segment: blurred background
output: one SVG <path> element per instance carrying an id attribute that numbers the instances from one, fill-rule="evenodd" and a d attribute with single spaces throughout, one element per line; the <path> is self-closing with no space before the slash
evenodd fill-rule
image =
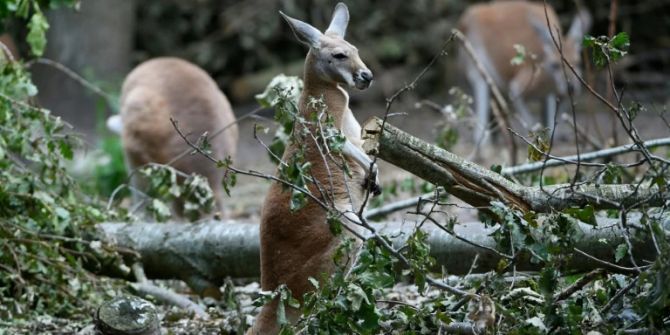
<path id="1" fill-rule="evenodd" d="M 295 40 L 287 25 L 280 21 L 279 10 L 324 30 L 329 21 L 336 0 L 248 0 L 244 1 L 212 0 L 83 0 L 78 11 L 56 10 L 49 13 L 50 29 L 45 57 L 73 70 L 112 97 L 102 97 L 53 66 L 36 63 L 31 66 L 33 77 L 39 88 L 38 102 L 73 125 L 75 131 L 82 134 L 87 148 L 106 151 L 105 161 L 96 165 L 98 183 L 107 183 L 105 194 L 124 179 L 122 157 L 118 140 L 104 128 L 106 118 L 116 112 L 116 98 L 125 75 L 140 62 L 158 56 L 174 56 L 186 59 L 204 68 L 216 81 L 231 101 L 238 116 L 257 108 L 254 98 L 276 74 L 301 75 L 306 49 Z M 383 1 L 348 1 L 351 17 L 346 39 L 359 48 L 363 59 L 375 74 L 375 84 L 366 92 L 352 92 L 352 109 L 361 123 L 373 115 L 383 116 L 386 97 L 413 80 L 416 75 L 441 49 L 461 14 L 474 0 L 387 0 Z M 630 54 L 614 68 L 616 84 L 625 90 L 625 99 L 643 102 L 649 115 L 648 122 L 642 121 L 643 137 L 667 136 L 667 128 L 658 122 L 657 115 L 665 110 L 670 90 L 670 0 L 618 1 L 614 21 L 610 18 L 611 0 L 586 2 L 594 20 L 590 35 L 607 35 L 612 23 L 616 32 L 626 31 L 631 39 Z M 446 134 L 442 125 L 443 115 L 433 110 L 416 107 L 418 102 L 429 100 L 440 106 L 457 103 L 461 95 L 448 93 L 455 85 L 467 93 L 469 88 L 455 62 L 456 43 L 452 43 L 446 56 L 440 59 L 416 88 L 397 102 L 392 112 L 399 113 L 391 122 L 420 137 L 434 142 L 452 141 L 454 152 L 465 155 L 470 151 L 468 129 L 453 127 Z M 272 121 L 252 120 L 241 123 L 238 165 L 242 167 L 266 164 L 271 172 L 272 168 L 262 148 L 251 135 L 253 123 L 264 122 L 271 127 Z M 598 131 L 604 144 L 610 136 L 617 136 L 616 126 L 608 120 L 606 111 L 591 98 L 582 96 L 577 107 L 587 132 L 594 123 L 603 123 Z M 576 11 L 576 4 L 570 0 L 549 0 L 560 16 L 562 28 L 566 30 Z M 585 77 L 597 91 L 606 92 L 606 76 L 587 62 Z M 22 55 L 28 55 L 24 41 L 26 32 L 13 28 L 20 25 L 10 23 L 6 28 L 18 42 Z M 559 124 L 559 140 L 568 141 L 570 132 L 566 125 Z M 494 145 L 491 161 L 509 163 Z M 604 115 L 586 119 L 588 113 Z M 565 152 L 572 153 L 574 147 L 566 147 Z M 265 111 L 264 115 L 271 119 L 271 111 Z M 90 170 L 87 164 L 79 169 Z"/>
<path id="2" fill-rule="evenodd" d="M 277 73 L 300 75 L 306 49 L 295 41 L 287 26 L 280 21 L 278 9 L 323 29 L 328 23 L 336 0 L 248 0 L 244 1 L 210 0 L 181 1 L 177 0 L 84 0 L 78 12 L 59 10 L 51 12 L 46 58 L 52 59 L 76 71 L 111 94 L 118 92 L 123 78 L 134 65 L 153 57 L 170 55 L 187 59 L 204 68 L 217 82 L 241 114 L 245 105 L 253 104 L 253 98 Z M 348 3 L 352 19 L 347 39 L 360 48 L 363 58 L 377 76 L 375 90 L 355 97 L 383 104 L 383 98 L 413 77 L 439 50 L 465 8 L 478 1 L 462 0 L 387 0 L 383 1 L 352 1 Z M 631 37 L 631 59 L 619 73 L 617 79 L 625 83 L 630 94 L 635 93 L 639 100 L 655 100 L 670 88 L 670 0 L 641 0 L 637 1 L 619 1 L 615 31 L 627 31 Z M 101 108 L 98 97 L 59 71 L 43 65 L 35 65 L 33 73 L 40 90 L 40 102 L 70 122 L 84 134 L 95 134 L 97 121 L 113 111 Z M 430 72 L 415 94 L 434 99 L 439 103 L 446 103 L 448 89 L 454 85 L 468 86 L 458 79 L 462 76 L 452 64 L 455 57 L 444 57 Z M 588 1 L 586 5 L 595 17 L 591 35 L 606 35 L 609 27 L 610 1 Z M 573 16 L 576 4 L 570 0 L 547 1 L 557 9 L 565 30 Z M 13 30 L 9 27 L 19 43 L 26 32 Z"/>

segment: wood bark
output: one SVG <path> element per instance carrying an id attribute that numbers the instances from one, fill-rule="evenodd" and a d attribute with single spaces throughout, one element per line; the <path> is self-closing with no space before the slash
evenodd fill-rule
<path id="1" fill-rule="evenodd" d="M 99 307 L 95 317 L 96 331 L 103 335 L 161 335 L 160 321 L 155 308 L 151 303 L 141 298 L 130 296 L 121 296 L 104 303 Z"/>
<path id="2" fill-rule="evenodd" d="M 575 207 L 590 205 L 597 209 L 611 209 L 623 206 L 628 208 L 642 204 L 649 206 L 662 206 L 668 197 L 668 191 L 662 191 L 656 186 L 636 185 L 582 184 L 573 186 L 566 184 L 537 187 L 524 186 L 513 182 L 499 174 L 476 164 L 465 160 L 450 152 L 421 140 L 377 118 L 373 118 L 365 123 L 363 127 L 364 149 L 368 154 L 376 156 L 439 186 L 443 186 L 447 192 L 475 207 L 487 207 L 494 201 L 501 201 L 509 206 L 525 211 L 532 211 L 545 213 Z"/>
<path id="3" fill-rule="evenodd" d="M 194 278 L 220 285 L 225 277 L 242 278 L 258 277 L 260 268 L 258 225 L 253 223 L 225 222 L 211 220 L 195 224 L 169 223 L 162 224 L 150 223 L 104 223 L 99 225 L 101 238 L 115 242 L 118 246 L 135 250 L 140 254 L 148 278 L 158 279 L 175 278 Z M 493 228 L 487 228 L 480 222 L 457 225 L 452 232 L 472 243 L 467 243 L 433 225 L 424 225 L 423 230 L 427 232 L 432 255 L 437 261 L 437 267 L 444 267 L 449 274 L 460 275 L 468 273 L 476 256 L 479 255 L 475 274 L 498 269 L 501 256 L 489 249 L 496 249 L 496 241 L 490 236 Z M 613 262 L 616 246 L 623 242 L 623 236 L 614 219 L 598 219 L 599 229 L 580 223 L 575 247 L 599 259 Z M 380 233 L 391 237 L 395 247 L 399 249 L 414 230 L 414 225 L 395 222 L 373 224 Z M 603 265 L 580 254 L 574 253 L 565 266 L 573 271 L 586 272 Z M 541 269 L 542 265 L 531 261 L 530 255 L 521 254 L 514 260 L 518 271 L 532 271 Z M 655 257 L 652 243 L 640 241 L 634 243 L 635 255 L 641 259 L 651 259 Z M 635 217 L 628 220 L 634 223 Z M 537 238 L 543 238 L 538 232 Z M 619 265 L 626 266 L 625 261 Z"/>

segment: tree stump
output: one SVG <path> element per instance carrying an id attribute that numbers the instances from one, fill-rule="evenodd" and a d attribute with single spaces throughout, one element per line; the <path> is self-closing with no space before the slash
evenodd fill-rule
<path id="1" fill-rule="evenodd" d="M 154 306 L 149 302 L 143 299 L 132 296 L 121 296 L 104 303 L 99 307 L 95 317 L 96 329 L 104 335 L 161 335 L 160 322 Z"/>

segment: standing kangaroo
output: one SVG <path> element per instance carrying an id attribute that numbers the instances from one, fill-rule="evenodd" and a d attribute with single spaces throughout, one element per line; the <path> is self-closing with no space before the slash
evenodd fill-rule
<path id="1" fill-rule="evenodd" d="M 208 74 L 198 67 L 186 61 L 175 58 L 157 58 L 145 62 L 136 67 L 126 78 L 123 84 L 120 105 L 120 118 L 110 118 L 107 126 L 121 132 L 123 146 L 129 171 L 150 163 L 167 164 L 179 156 L 183 156 L 171 164 L 174 168 L 187 174 L 196 173 L 207 178 L 213 191 L 218 209 L 223 212 L 223 188 L 221 183 L 224 176 L 224 171 L 200 155 L 183 155 L 190 149 L 173 127 L 170 118 L 175 118 L 181 131 L 193 142 L 197 142 L 198 138 L 205 132 L 211 135 L 225 127 L 230 127 L 210 141 L 212 155 L 220 160 L 228 156 L 235 157 L 238 138 L 238 131 L 232 109 L 228 100 Z M 142 179 L 136 173 L 131 182 L 141 190 Z"/>
<path id="2" fill-rule="evenodd" d="M 327 188 L 326 192 L 333 195 L 335 207 L 340 212 L 357 211 L 362 205 L 366 181 L 377 177 L 377 168 L 361 148 L 361 127 L 348 107 L 349 96 L 342 86 L 355 87 L 362 90 L 369 87 L 373 78 L 372 73 L 361 60 L 357 48 L 345 41 L 344 37 L 349 19 L 348 7 L 340 2 L 335 8 L 331 22 L 325 33 L 304 22 L 289 17 L 280 12 L 293 31 L 298 40 L 309 47 L 304 69 L 304 88 L 299 101 L 299 114 L 306 119 L 318 112 L 309 101 L 313 98 L 323 98 L 327 111 L 334 119 L 334 126 L 344 134 L 346 141 L 342 153 L 350 169 L 350 175 L 345 175 L 338 163 L 324 159 L 316 142 L 308 139 L 301 143 L 292 143 L 285 150 L 282 160 L 287 162 L 300 149 L 304 150 L 305 160 L 311 163 L 311 174 L 317 183 Z M 307 278 L 321 279 L 323 274 L 330 274 L 334 270 L 333 253 L 340 243 L 340 238 L 332 234 L 326 221 L 327 211 L 311 199 L 303 209 L 292 212 L 289 207 L 291 192 L 278 183 L 274 183 L 268 192 L 262 209 L 260 230 L 261 248 L 261 285 L 263 290 L 274 290 L 284 283 L 291 291 L 293 296 L 301 300 L 303 295 L 313 289 Z M 277 298 L 262 308 L 249 334 L 276 334 L 279 330 L 276 312 L 278 302 Z M 286 312 L 289 322 L 295 322 L 300 314 L 297 310 L 287 307 Z M 375 194 L 379 191 L 377 182 L 369 187 Z M 320 194 L 313 184 L 308 187 L 312 194 Z"/>
<path id="3" fill-rule="evenodd" d="M 545 109 L 543 116 L 544 125 L 553 130 L 557 95 L 564 103 L 570 87 L 576 91 L 580 87 L 575 76 L 566 68 L 567 81 L 563 71 L 561 56 L 548 30 L 544 4 L 528 2 L 524 0 L 513 0 L 474 5 L 468 8 L 460 18 L 458 26 L 472 45 L 476 55 L 499 88 L 508 95 L 515 109 L 526 122 L 533 123 L 524 99 L 544 99 Z M 489 105 L 490 99 L 489 87 L 471 59 L 465 52 L 461 52 L 459 58 L 474 94 L 477 123 L 473 138 L 477 142 L 484 137 L 490 115 Z M 561 43 L 564 57 L 578 70 L 581 62 L 580 54 L 583 36 L 590 26 L 591 17 L 584 9 L 575 18 L 566 36 L 562 37 L 559 30 L 554 36 Z M 523 46 L 527 54 L 523 64 L 513 65 L 511 61 L 516 55 L 515 44 Z M 560 27 L 558 18 L 553 8 L 547 5 L 547 14 L 551 29 Z M 561 108 L 568 107 L 562 103 Z M 538 56 L 533 60 L 531 55 Z"/>

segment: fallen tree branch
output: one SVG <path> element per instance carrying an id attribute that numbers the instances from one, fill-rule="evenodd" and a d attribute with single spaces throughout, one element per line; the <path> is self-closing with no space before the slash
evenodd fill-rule
<path id="1" fill-rule="evenodd" d="M 593 281 L 600 278 L 607 273 L 603 268 L 598 268 L 586 274 L 576 281 L 571 285 L 567 287 L 560 292 L 554 295 L 554 301 L 558 302 L 566 299 L 576 292 L 580 290 L 588 284 Z"/>
<path id="2" fill-rule="evenodd" d="M 504 168 L 502 172 L 503 175 L 514 175 L 538 171 L 544 168 L 556 167 L 560 166 L 567 165 L 569 161 L 591 161 L 601 158 L 605 158 L 628 153 L 635 152 L 637 145 L 635 144 L 629 144 L 615 147 L 577 155 L 560 157 L 560 159 L 550 159 L 545 162 L 543 161 L 525 164 L 514 167 Z M 670 138 L 661 138 L 643 142 L 644 146 L 649 149 L 662 146 L 670 146 Z"/>
<path id="3" fill-rule="evenodd" d="M 454 154 L 416 138 L 387 123 L 382 131 L 382 121 L 376 117 L 365 123 L 363 128 L 364 150 L 439 186 L 443 186 L 447 192 L 475 207 L 488 207 L 492 201 L 501 201 L 512 207 L 525 211 L 546 212 L 590 205 L 597 209 L 611 209 L 623 206 L 630 208 L 635 205 L 660 206 L 664 204 L 667 197 L 667 191 L 663 192 L 657 186 L 615 185 L 598 185 L 592 184 L 570 185 L 554 185 L 541 187 L 530 187 L 514 183 L 499 174 L 461 158 Z"/>
<path id="4" fill-rule="evenodd" d="M 635 148 L 634 143 L 582 154 L 578 158 L 576 155 L 559 157 L 558 159 L 550 159 L 545 162 L 535 162 L 509 167 L 505 167 L 501 170 L 501 174 L 505 176 L 509 176 L 538 171 L 544 168 L 550 168 L 562 166 L 569 164 L 569 161 L 574 161 L 578 159 L 581 161 L 589 161 L 601 158 L 606 158 L 628 153 L 634 152 Z M 378 208 L 374 208 L 367 211 L 366 216 L 369 219 L 379 219 L 394 212 L 416 206 L 421 201 L 427 201 L 433 199 L 435 192 L 430 192 L 414 197 L 386 204 Z M 643 142 L 645 146 L 650 149 L 652 148 L 670 145 L 670 138 L 661 138 Z"/>
<path id="5" fill-rule="evenodd" d="M 162 302 L 179 307 L 196 315 L 205 320 L 209 320 L 209 315 L 204 308 L 185 297 L 169 290 L 155 285 L 149 282 L 147 278 L 141 263 L 134 263 L 132 266 L 133 273 L 137 281 L 136 283 L 130 283 L 132 289 L 145 296 L 151 296 Z"/>
<path id="6" fill-rule="evenodd" d="M 115 241 L 118 246 L 135 250 L 140 253 L 146 274 L 149 278 L 160 279 L 172 278 L 183 279 L 186 274 L 220 285 L 225 277 L 242 278 L 258 277 L 260 266 L 258 225 L 250 223 L 222 222 L 213 220 L 195 224 L 167 223 L 162 224 L 148 223 L 104 223 L 98 225 L 101 237 L 108 241 Z M 421 228 L 427 232 L 432 255 L 437 261 L 437 267 L 444 266 L 449 274 L 464 275 L 470 272 L 472 260 L 479 255 L 475 272 L 480 273 L 497 269 L 501 257 L 495 253 L 462 241 L 432 225 Z M 598 219 L 598 229 L 585 224 L 578 225 L 584 234 L 576 238 L 576 247 L 599 259 L 613 260 L 616 246 L 624 241 L 621 232 L 615 224 L 616 219 Z M 453 230 L 460 236 L 480 246 L 496 248 L 496 243 L 491 234 L 494 228 L 487 228 L 480 222 L 456 225 Z M 390 236 L 396 249 L 405 244 L 407 238 L 414 233 L 414 225 L 396 223 L 374 224 L 379 234 Z M 586 272 L 603 265 L 591 259 L 576 253 L 566 265 L 568 269 L 577 272 Z M 536 271 L 543 267 L 537 261 L 531 262 L 531 255 L 521 252 L 514 261 L 517 271 Z M 653 247 L 648 241 L 637 241 L 634 245 L 637 257 L 641 259 L 652 259 L 656 256 Z"/>

